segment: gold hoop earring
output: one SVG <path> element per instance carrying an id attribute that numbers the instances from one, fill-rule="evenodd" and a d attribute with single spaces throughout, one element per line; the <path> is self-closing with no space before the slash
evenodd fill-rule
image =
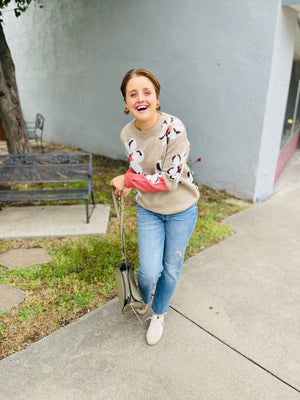
<path id="1" fill-rule="evenodd" d="M 127 107 L 125 107 L 124 112 L 125 115 L 128 115 L 129 113 L 129 111 Z"/>
<path id="2" fill-rule="evenodd" d="M 160 104 L 158 103 L 156 107 L 156 110 L 159 111 L 161 110 Z"/>

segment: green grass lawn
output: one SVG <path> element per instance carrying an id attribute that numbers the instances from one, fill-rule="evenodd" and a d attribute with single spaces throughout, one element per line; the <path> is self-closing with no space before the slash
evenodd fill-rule
<path id="1" fill-rule="evenodd" d="M 111 205 L 111 213 L 106 236 L 99 237 L 88 237 L 56 239 L 23 240 L 5 241 L 0 244 L 0 253 L 15 248 L 23 247 L 27 248 L 42 247 L 46 249 L 52 257 L 52 261 L 44 265 L 35 265 L 22 270 L 8 270 L 0 265 L 0 283 L 6 284 L 17 287 L 25 292 L 26 298 L 22 304 L 6 313 L 0 313 L 0 359 L 26 347 L 31 343 L 44 337 L 88 312 L 99 307 L 116 296 L 114 280 L 114 266 L 120 262 L 121 250 L 118 228 L 118 224 L 111 197 L 111 189 L 109 182 L 113 177 L 126 171 L 128 163 L 95 155 L 93 159 L 94 172 L 93 185 L 96 204 L 103 203 Z M 222 192 L 215 191 L 206 187 L 200 186 L 199 215 L 197 224 L 186 251 L 187 258 L 219 242 L 232 234 L 230 227 L 224 226 L 221 222 L 225 218 L 246 208 L 230 203 L 230 196 Z M 132 192 L 126 200 L 125 215 L 125 224 L 128 260 L 138 267 L 138 259 L 134 194 Z"/>

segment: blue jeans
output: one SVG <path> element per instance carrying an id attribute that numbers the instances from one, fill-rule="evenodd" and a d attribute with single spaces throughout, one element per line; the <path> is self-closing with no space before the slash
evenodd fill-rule
<path id="1" fill-rule="evenodd" d="M 138 278 L 139 288 L 142 299 L 145 304 L 150 304 L 152 291 L 156 284 L 156 287 L 152 308 L 154 313 L 160 315 L 167 312 L 174 292 L 176 287 L 180 272 L 184 259 L 185 250 L 196 223 L 198 214 L 197 203 L 185 210 L 185 211 L 174 214 L 166 215 L 152 212 L 138 205 L 137 211 L 138 244 L 140 265 L 138 271 Z"/>

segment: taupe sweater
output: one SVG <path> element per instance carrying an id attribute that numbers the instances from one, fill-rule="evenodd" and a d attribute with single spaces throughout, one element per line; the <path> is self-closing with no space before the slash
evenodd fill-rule
<path id="1" fill-rule="evenodd" d="M 121 136 L 121 140 L 129 158 L 130 167 L 125 176 L 125 186 L 132 188 L 136 188 L 136 200 L 139 205 L 151 211 L 163 214 L 171 214 L 180 212 L 185 210 L 194 204 L 199 199 L 199 191 L 197 187 L 193 182 L 193 178 L 187 163 L 190 144 L 187 138 L 185 127 L 179 119 L 166 113 L 162 113 L 158 121 L 154 127 L 147 131 L 141 131 L 136 128 L 133 120 L 122 129 Z"/>

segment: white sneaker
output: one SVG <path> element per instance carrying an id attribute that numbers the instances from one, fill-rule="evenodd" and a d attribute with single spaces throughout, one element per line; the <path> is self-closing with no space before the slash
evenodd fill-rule
<path id="1" fill-rule="evenodd" d="M 158 343 L 161 338 L 163 333 L 164 321 L 164 316 L 159 316 L 155 314 L 153 314 L 153 315 L 150 319 L 151 319 L 149 327 L 146 336 L 146 340 L 147 344 L 152 345 L 154 345 Z"/>

